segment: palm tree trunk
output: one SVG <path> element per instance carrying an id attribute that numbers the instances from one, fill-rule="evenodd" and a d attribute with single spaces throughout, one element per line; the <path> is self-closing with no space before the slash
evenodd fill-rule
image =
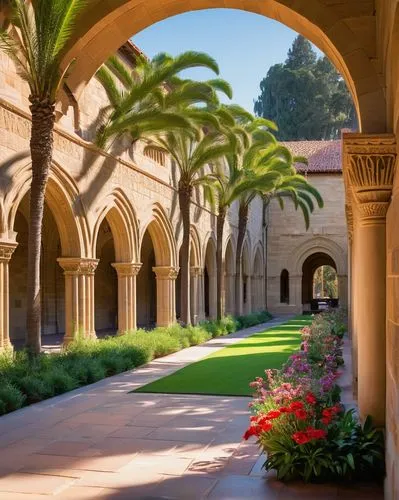
<path id="1" fill-rule="evenodd" d="M 241 298 L 241 285 L 242 263 L 242 252 L 248 220 L 248 212 L 249 208 L 247 205 L 241 206 L 240 204 L 239 211 L 238 234 L 237 242 L 236 257 L 236 268 L 235 291 L 235 299 L 236 313 L 239 314 L 240 310 L 239 306 Z"/>
<path id="2" fill-rule="evenodd" d="M 180 302 L 181 320 L 183 324 L 187 325 L 191 324 L 190 309 L 190 210 L 192 190 L 192 186 L 179 182 L 179 188 L 178 192 L 179 196 L 179 205 L 182 216 L 183 226 L 183 240 L 181 250 L 181 261 L 180 265 L 181 281 L 181 297 Z"/>
<path id="3" fill-rule="evenodd" d="M 223 287 L 223 257 L 222 253 L 223 243 L 223 233 L 226 214 L 226 209 L 222 208 L 224 209 L 219 209 L 219 213 L 217 217 L 217 247 L 216 251 L 217 271 L 217 320 L 221 320 L 224 314 L 223 307 L 222 299 Z"/>
<path id="4" fill-rule="evenodd" d="M 33 355 L 39 353 L 41 349 L 41 311 L 40 288 L 40 266 L 42 229 L 45 195 L 45 191 L 52 159 L 53 145 L 53 131 L 55 118 L 54 105 L 46 99 L 42 100 L 31 98 L 32 125 L 30 146 L 32 163 L 32 176 L 30 198 L 29 231 L 28 244 L 28 267 L 27 290 L 27 329 L 26 346 Z"/>

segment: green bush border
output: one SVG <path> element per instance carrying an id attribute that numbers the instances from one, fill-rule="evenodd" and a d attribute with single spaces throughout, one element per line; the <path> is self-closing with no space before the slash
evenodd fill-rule
<path id="1" fill-rule="evenodd" d="M 29 357 L 26 351 L 13 352 L 9 351 L 0 354 L 0 415 L 14 411 L 24 406 L 35 403 L 143 365 L 153 359 L 167 355 L 188 347 L 201 344 L 213 338 L 230 334 L 236 331 L 269 321 L 272 316 L 267 312 L 261 312 L 235 318 L 228 316 L 219 321 L 205 321 L 196 326 L 183 327 L 177 324 L 148 331 L 141 329 L 118 336 L 108 337 L 104 339 L 77 339 L 61 352 L 50 354 L 43 353 L 33 358 Z"/>

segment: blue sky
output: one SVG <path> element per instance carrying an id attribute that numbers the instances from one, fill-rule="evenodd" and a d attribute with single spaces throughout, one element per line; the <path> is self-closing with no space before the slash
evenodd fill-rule
<path id="1" fill-rule="evenodd" d="M 241 105 L 252 112 L 254 99 L 259 95 L 259 83 L 266 74 L 270 66 L 276 63 L 284 62 L 287 53 L 297 33 L 277 22 L 260 15 L 237 10 L 225 9 L 207 10 L 190 12 L 175 16 L 155 24 L 135 35 L 132 39 L 150 58 L 160 52 L 166 52 L 175 55 L 186 50 L 194 50 L 207 52 L 216 59 L 220 67 L 220 75 L 232 84 L 234 92 L 233 101 Z M 204 79 L 213 77 L 210 72 L 203 70 L 193 70 L 185 75 L 193 78 Z"/>

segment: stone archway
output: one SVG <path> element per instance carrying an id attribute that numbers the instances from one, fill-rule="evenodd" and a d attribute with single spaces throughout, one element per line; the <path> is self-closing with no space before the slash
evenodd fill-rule
<path id="1" fill-rule="evenodd" d="M 309 280 L 306 279 L 303 286 L 303 280 L 304 273 L 308 273 L 306 261 L 312 270 L 311 277 L 318 266 L 317 263 L 320 262 L 333 266 L 337 273 L 338 279 L 338 295 L 340 299 L 340 305 L 345 308 L 347 305 L 348 296 L 347 261 L 347 255 L 338 243 L 329 238 L 321 237 L 316 237 L 308 240 L 293 251 L 289 260 L 290 266 L 288 269 L 289 275 L 290 304 L 294 306 L 297 313 L 303 310 L 302 304 L 307 304 L 311 303 L 303 300 L 308 300 L 311 295 L 310 289 L 308 284 Z M 314 256 L 314 262 L 316 267 L 312 266 L 312 256 Z M 304 286 L 307 291 L 303 295 L 303 288 Z M 317 255 L 321 256 L 319 261 Z"/>
<path id="2" fill-rule="evenodd" d="M 103 199 L 94 210 L 98 216 L 94 226 L 91 250 L 91 255 L 98 260 L 95 283 L 95 320 L 98 331 L 118 332 L 120 334 L 136 329 L 137 325 L 136 310 L 136 276 L 141 266 L 138 260 L 138 225 L 135 210 L 121 189 L 115 190 Z"/>
<path id="3" fill-rule="evenodd" d="M 233 244 L 232 237 L 230 236 L 227 243 L 225 252 L 224 265 L 225 278 L 224 282 L 225 308 L 225 314 L 235 315 L 235 254 Z"/>
<path id="4" fill-rule="evenodd" d="M 87 260 L 88 240 L 87 222 L 84 211 L 78 200 L 78 190 L 74 182 L 61 168 L 58 164 L 53 163 L 46 191 L 42 241 L 41 287 L 42 289 L 42 333 L 51 335 L 56 334 L 64 334 L 64 342 L 73 337 L 75 326 L 79 324 L 73 314 L 71 305 L 72 295 L 69 278 L 64 279 L 57 261 L 63 266 L 63 262 Z M 2 241 L 1 245 L 7 248 L 15 249 L 15 260 L 11 260 L 12 250 L 6 259 L 1 259 L 3 283 L 2 325 L 0 338 L 5 346 L 9 338 L 9 313 L 11 309 L 11 338 L 19 340 L 25 336 L 26 296 L 27 246 L 29 211 L 29 192 L 31 180 L 30 166 L 26 165 L 15 174 L 13 188 L 5 197 L 5 206 L 8 212 L 6 220 L 8 236 L 16 241 Z M 8 296 L 8 263 L 11 258 L 10 271 L 10 302 Z M 80 297 L 75 295 L 75 302 Z"/>
<path id="5" fill-rule="evenodd" d="M 250 314 L 252 311 L 252 284 L 251 280 L 252 276 L 252 269 L 250 257 L 251 253 L 249 247 L 248 239 L 247 238 L 243 245 L 242 258 L 242 274 L 241 272 L 242 280 L 241 286 L 242 290 L 242 308 L 241 310 L 243 314 Z"/>
<path id="6" fill-rule="evenodd" d="M 155 205 L 152 210 L 152 217 L 147 221 L 147 225 L 143 229 L 140 250 L 142 259 L 146 259 L 138 275 L 139 288 L 141 294 L 141 284 L 145 285 L 143 280 L 148 280 L 152 284 L 152 288 L 147 290 L 149 299 L 153 307 L 155 301 L 156 313 L 156 326 L 168 326 L 176 321 L 176 279 L 179 271 L 176 244 L 173 235 L 172 227 L 166 215 L 163 210 L 159 205 Z M 156 279 L 156 296 L 154 293 L 154 272 Z M 142 307 L 142 299 L 138 298 L 140 307 Z"/>
<path id="7" fill-rule="evenodd" d="M 138 0 L 117 0 L 113 2 L 93 0 L 77 27 L 76 33 L 64 60 L 65 65 L 75 59 L 68 85 L 77 99 L 87 83 L 101 64 L 135 33 L 161 20 L 186 11 L 221 7 L 236 8 L 263 15 L 281 22 L 308 38 L 326 54 L 343 76 L 352 94 L 357 109 L 362 130 L 371 133 L 385 131 L 385 99 L 383 89 L 371 60 L 373 56 L 369 41 L 375 35 L 370 27 L 369 36 L 364 37 L 364 19 L 373 19 L 374 13 L 372 5 L 366 8 L 362 5 L 346 4 L 341 5 L 329 4 L 316 0 L 293 4 L 290 0 L 271 0 L 260 2 L 254 2 L 250 0 L 194 0 L 188 4 L 177 0 L 160 3 L 155 0 L 149 0 L 144 4 Z"/>
<path id="8" fill-rule="evenodd" d="M 252 270 L 253 270 L 252 275 L 252 311 L 262 311 L 265 309 L 264 290 L 265 292 L 264 281 L 264 270 L 262 254 L 262 250 L 260 244 L 256 248 Z"/>
<path id="9" fill-rule="evenodd" d="M 331 266 L 336 272 L 337 267 L 333 258 L 329 255 L 322 252 L 315 252 L 307 257 L 304 262 L 302 268 L 302 305 L 304 311 L 318 311 L 321 307 L 319 299 L 324 299 L 324 297 L 317 297 L 315 293 L 314 286 L 315 274 L 318 269 L 324 266 Z M 336 307 L 338 306 L 338 300 L 327 304 Z"/>
<path id="10" fill-rule="evenodd" d="M 216 252 L 216 239 L 213 233 L 207 238 L 204 255 L 204 275 L 203 277 L 204 317 L 212 319 L 216 318 L 217 312 L 216 310 L 217 296 L 216 269 L 217 271 Z"/>

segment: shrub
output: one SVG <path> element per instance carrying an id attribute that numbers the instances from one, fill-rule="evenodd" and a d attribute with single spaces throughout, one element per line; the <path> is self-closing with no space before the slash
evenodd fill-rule
<path id="1" fill-rule="evenodd" d="M 107 376 L 117 374 L 144 364 L 154 358 L 167 355 L 186 347 L 200 344 L 212 338 L 234 332 L 239 328 L 239 323 L 230 315 L 219 321 L 206 321 L 196 326 L 183 327 L 177 324 L 148 331 L 142 329 L 119 336 L 102 339 L 85 339 L 81 334 L 59 354 L 42 354 L 31 359 L 25 351 L 14 352 L 8 351 L 0 353 L 0 376 L 3 384 L 0 390 L 0 414 L 7 413 L 27 404 L 69 391 L 77 387 L 98 381 Z M 261 321 L 270 316 L 266 314 L 254 316 Z"/>
<path id="2" fill-rule="evenodd" d="M 18 409 L 22 407 L 25 403 L 26 397 L 18 388 L 8 382 L 6 382 L 4 386 L 0 387 L 0 401 L 2 402 L 1 406 L 5 409 L 5 413 L 13 411 Z"/>

